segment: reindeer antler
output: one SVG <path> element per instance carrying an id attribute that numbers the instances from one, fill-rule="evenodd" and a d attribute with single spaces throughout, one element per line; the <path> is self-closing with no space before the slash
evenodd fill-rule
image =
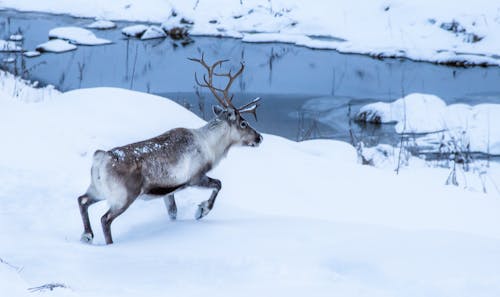
<path id="1" fill-rule="evenodd" d="M 223 63 L 229 60 L 219 60 L 214 63 L 210 66 L 205 62 L 204 58 L 204 54 L 202 54 L 201 59 L 192 58 L 188 58 L 189 60 L 200 63 L 207 71 L 208 77 L 204 73 L 203 78 L 203 83 L 200 82 L 195 71 L 195 80 L 198 86 L 208 88 L 220 104 L 225 108 L 230 107 L 237 110 L 232 103 L 233 95 L 229 96 L 229 91 L 235 79 L 243 72 L 245 64 L 241 63 L 241 67 L 233 76 L 230 71 L 227 73 L 215 73 L 214 71 L 217 66 L 221 66 Z M 213 75 L 221 77 L 228 77 L 229 81 L 224 89 L 218 88 L 213 85 Z"/>
<path id="2" fill-rule="evenodd" d="M 238 108 L 239 113 L 249 113 L 253 114 L 254 118 L 257 120 L 256 110 L 259 105 L 260 107 L 260 102 L 261 98 L 259 97 L 257 97 L 250 102 Z"/>
<path id="3" fill-rule="evenodd" d="M 189 60 L 200 63 L 206 70 L 208 73 L 203 75 L 203 84 L 199 80 L 195 71 L 195 80 L 198 86 L 208 88 L 223 108 L 227 108 L 229 107 L 240 113 L 252 113 L 257 120 L 256 109 L 259 105 L 260 97 L 256 98 L 250 102 L 238 108 L 235 107 L 232 102 L 234 95 L 235 94 L 229 95 L 229 91 L 235 79 L 244 71 L 245 66 L 242 62 L 240 69 L 233 75 L 230 70 L 228 73 L 216 73 L 214 69 L 218 66 L 221 67 L 223 63 L 229 60 L 219 60 L 209 66 L 204 59 L 204 55 L 203 52 L 200 59 L 192 58 L 188 58 Z M 229 79 L 225 88 L 224 89 L 218 88 L 213 85 L 213 76 L 226 77 Z"/>

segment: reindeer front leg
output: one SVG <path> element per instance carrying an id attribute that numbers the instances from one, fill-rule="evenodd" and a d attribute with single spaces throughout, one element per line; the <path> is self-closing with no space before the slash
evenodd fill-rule
<path id="1" fill-rule="evenodd" d="M 168 213 L 170 220 L 176 220 L 177 214 L 177 208 L 175 200 L 174 194 L 169 194 L 163 198 L 164 200 L 165 205 L 168 211 Z"/>
<path id="2" fill-rule="evenodd" d="M 221 181 L 216 179 L 211 178 L 205 175 L 197 182 L 194 186 L 209 188 L 213 189 L 212 193 L 209 199 L 199 204 L 198 209 L 194 217 L 198 220 L 202 218 L 208 214 L 213 207 L 217 196 L 221 188 Z"/>

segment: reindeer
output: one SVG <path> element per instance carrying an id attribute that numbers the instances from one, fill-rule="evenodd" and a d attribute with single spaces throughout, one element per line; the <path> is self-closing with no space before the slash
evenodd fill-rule
<path id="1" fill-rule="evenodd" d="M 176 128 L 150 139 L 114 148 L 108 151 L 97 150 L 94 155 L 91 170 L 91 183 L 86 192 L 77 199 L 84 227 L 81 242 L 91 243 L 94 236 L 89 220 L 88 207 L 101 200 L 107 200 L 110 209 L 100 218 L 106 243 L 112 245 L 111 223 L 120 215 L 141 195 L 148 195 L 154 197 L 164 197 L 170 219 L 176 220 L 177 210 L 174 196 L 175 192 L 190 186 L 209 188 L 213 189 L 209 199 L 199 204 L 195 217 L 197 221 L 207 215 L 213 207 L 217 196 L 221 188 L 221 181 L 205 175 L 224 157 L 232 146 L 237 145 L 256 147 L 262 142 L 262 136 L 248 124 L 242 116 L 243 113 L 251 113 L 256 116 L 255 112 L 261 98 L 257 98 L 241 107 L 237 108 L 232 103 L 233 96 L 228 94 L 233 82 L 244 70 L 244 63 L 235 74 L 216 72 L 216 68 L 228 60 L 220 60 L 211 65 L 206 64 L 203 54 L 200 59 L 190 58 L 190 60 L 200 63 L 207 72 L 200 83 L 195 71 L 195 82 L 201 87 L 208 88 L 220 105 L 212 107 L 216 117 L 199 129 Z M 214 86 L 214 76 L 225 77 L 229 80 L 224 90 Z"/>

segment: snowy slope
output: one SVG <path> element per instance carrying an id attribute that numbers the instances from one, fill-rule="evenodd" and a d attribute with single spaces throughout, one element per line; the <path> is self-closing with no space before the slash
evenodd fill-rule
<path id="1" fill-rule="evenodd" d="M 500 34 L 500 2 L 488 0 L 464 1 L 443 0 L 438 2 L 430 0 L 411 1 L 407 0 L 341 0 L 337 1 L 323 0 L 302 1 L 298 0 L 269 0 L 246 1 L 224 0 L 172 0 L 168 1 L 154 0 L 120 0 L 114 1 L 80 0 L 69 1 L 63 0 L 40 1 L 30 0 L 1 0 L 0 7 L 31 11 L 66 13 L 78 16 L 93 17 L 117 20 L 144 21 L 172 24 L 178 24 L 183 18 L 195 22 L 190 33 L 202 35 L 232 36 L 251 42 L 267 42 L 276 41 L 293 43 L 314 48 L 335 49 L 342 52 L 367 54 L 380 57 L 407 57 L 417 60 L 456 64 L 481 64 L 500 65 Z"/>
<path id="2" fill-rule="evenodd" d="M 112 88 L 79 89 L 61 94 L 54 93 L 38 103 L 26 103 L 5 93 L 0 98 L 0 124 L 3 144 L 0 148 L 0 202 L 0 257 L 21 271 L 0 262 L 0 291 L 7 296 L 26 296 L 28 288 L 50 283 L 61 283 L 68 287 L 47 291 L 45 295 L 66 296 L 261 296 L 287 295 L 292 296 L 494 296 L 500 295 L 500 201 L 496 193 L 481 194 L 443 185 L 449 171 L 427 168 L 404 171 L 399 175 L 356 164 L 356 153 L 350 145 L 336 141 L 319 140 L 296 143 L 267 134 L 260 148 L 235 148 L 210 175 L 222 179 L 223 187 L 213 211 L 200 222 L 193 219 L 197 204 L 208 197 L 208 191 L 192 189 L 177 193 L 180 220 L 171 223 L 161 200 L 139 201 L 113 223 L 115 245 L 105 246 L 98 218 L 106 211 L 105 201 L 89 209 L 96 237 L 94 246 L 79 243 L 82 226 L 75 198 L 87 188 L 91 155 L 96 148 L 104 149 L 153 136 L 175 126 L 198 127 L 204 122 L 172 101 L 147 94 Z"/>

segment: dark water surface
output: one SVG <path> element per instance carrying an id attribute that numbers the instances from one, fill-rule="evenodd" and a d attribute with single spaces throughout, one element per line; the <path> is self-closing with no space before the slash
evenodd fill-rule
<path id="1" fill-rule="evenodd" d="M 235 69 L 242 60 L 246 63 L 245 73 L 233 84 L 236 104 L 241 104 L 256 96 L 263 97 L 263 103 L 259 110 L 259 121 L 253 125 L 264 132 L 280 135 L 295 140 L 311 138 L 330 138 L 350 140 L 350 128 L 355 136 L 368 138 L 375 142 L 397 142 L 392 125 L 358 125 L 348 119 L 364 104 L 376 101 L 391 101 L 411 92 L 431 93 L 441 97 L 448 103 L 461 102 L 471 104 L 490 102 L 500 103 L 500 68 L 456 68 L 398 59 L 379 60 L 360 55 L 341 54 L 330 50 L 317 50 L 280 43 L 245 43 L 237 39 L 209 37 L 193 37 L 193 43 L 186 46 L 167 38 L 145 41 L 124 38 L 120 30 L 131 23 L 119 22 L 117 29 L 104 31 L 94 30 L 97 36 L 112 40 L 114 44 L 103 46 L 80 46 L 75 51 L 59 54 L 46 53 L 37 58 L 25 58 L 18 54 L 0 53 L 0 61 L 10 56 L 17 58 L 15 63 L 3 63 L 2 67 L 43 84 L 51 84 L 64 91 L 80 88 L 105 86 L 126 88 L 161 95 L 175 100 L 206 119 L 212 116 L 208 108 L 216 101 L 208 94 L 194 86 L 194 72 L 202 70 L 200 66 L 187 60 L 188 57 L 199 57 L 203 51 L 207 60 L 231 59 L 230 65 Z M 10 11 L 0 11 L 0 38 L 7 39 L 13 33 L 20 31 L 25 37 L 23 47 L 31 51 L 39 44 L 48 40 L 48 30 L 61 26 L 84 26 L 93 20 L 59 15 L 32 13 L 22 13 Z"/>

